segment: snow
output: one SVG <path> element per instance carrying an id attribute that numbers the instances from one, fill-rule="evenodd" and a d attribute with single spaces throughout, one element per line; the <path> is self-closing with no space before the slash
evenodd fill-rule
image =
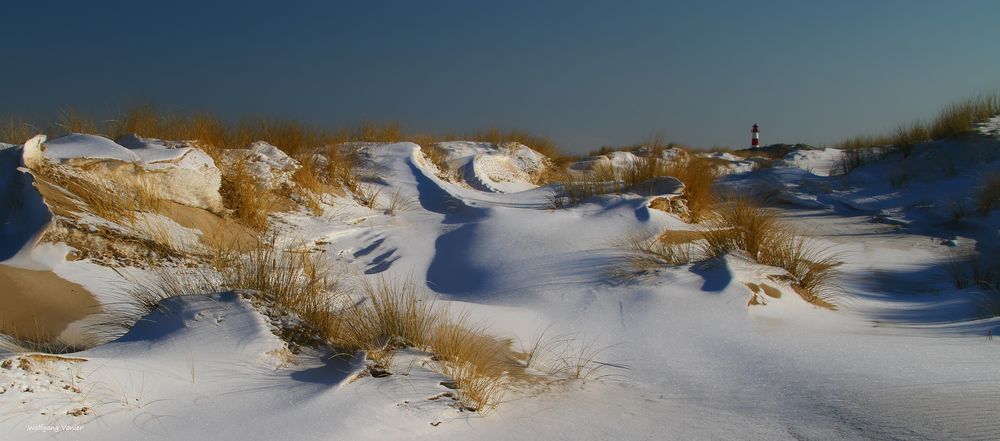
<path id="1" fill-rule="evenodd" d="M 251 144 L 248 149 L 229 149 L 224 152 L 222 160 L 227 170 L 231 170 L 238 162 L 245 162 L 246 171 L 253 176 L 263 188 L 277 188 L 289 182 L 293 173 L 300 167 L 299 163 L 276 147 L 263 141 L 258 141 Z"/>
<path id="2" fill-rule="evenodd" d="M 35 136 L 24 145 L 24 164 L 34 168 L 43 159 L 72 167 L 84 166 L 92 173 L 127 173 L 144 177 L 156 188 L 160 197 L 182 204 L 219 213 L 223 211 L 222 200 L 219 191 L 221 184 L 221 173 L 210 156 L 198 148 L 170 146 L 158 140 L 146 139 L 133 135 L 125 136 L 122 141 L 127 147 L 100 136 L 80 134 L 72 134 L 47 141 L 44 135 Z M 132 169 L 120 168 L 123 164 L 132 166 Z"/>
<path id="3" fill-rule="evenodd" d="M 87 361 L 57 360 L 40 370 L 0 369 L 0 385 L 9 390 L 0 402 L 0 432 L 17 439 L 331 439 L 554 439 L 996 439 L 1000 434 L 995 410 L 1000 401 L 1000 353 L 987 335 L 1000 327 L 1000 318 L 983 316 L 984 290 L 955 288 L 946 274 L 952 250 L 996 245 L 1000 214 L 948 222 L 948 197 L 970 194 L 983 173 L 1000 169 L 998 159 L 966 162 L 954 175 L 934 167 L 944 152 L 969 151 L 950 143 L 920 146 L 911 157 L 871 164 L 846 177 L 827 177 L 840 152 L 833 149 L 794 151 L 771 168 L 754 171 L 738 169 L 720 180 L 720 188 L 776 193 L 781 216 L 844 261 L 835 311 L 815 307 L 769 276 L 782 272 L 732 256 L 694 265 L 668 266 L 630 281 L 609 276 L 625 264 L 613 241 L 627 234 L 692 229 L 676 217 L 647 207 L 648 198 L 632 194 L 597 196 L 578 206 L 553 211 L 546 203 L 555 189 L 530 185 L 530 171 L 540 160 L 522 146 L 504 151 L 483 143 L 444 143 L 449 163 L 466 168 L 465 185 L 440 179 L 413 143 L 399 143 L 367 148 L 382 195 L 395 194 L 412 202 L 410 208 L 391 215 L 350 204 L 344 197 L 343 216 L 320 218 L 301 213 L 278 214 L 279 241 L 319 247 L 333 262 L 368 278 L 411 279 L 436 294 L 441 304 L 464 312 L 496 334 L 527 342 L 544 330 L 599 349 L 597 359 L 626 368 L 605 367 L 607 377 L 511 391 L 505 403 L 491 416 L 463 412 L 433 397 L 446 392 L 428 354 L 408 350 L 397 356 L 392 376 L 356 378 L 361 357 L 305 352 L 289 362 L 267 319 L 235 292 L 172 299 L 165 305 L 171 313 L 154 312 L 120 339 L 71 356 Z M 293 159 L 259 142 L 247 150 L 226 152 L 228 158 L 248 158 L 256 173 L 275 186 L 298 166 Z M 85 283 L 104 301 L 111 301 L 107 282 L 114 274 L 88 262 L 52 262 L 65 279 Z M 748 283 L 773 284 L 782 295 L 751 307 Z M 904 186 L 894 187 L 886 172 L 904 166 L 917 172 Z M 82 427 L 61 433 L 28 433 L 35 425 Z M 601 160 L 620 165 L 636 159 L 632 153 L 616 152 Z M 65 414 L 86 407 L 92 411 L 78 417 Z M 44 259 L 60 259 L 49 248 Z"/>
<path id="4" fill-rule="evenodd" d="M 464 182 L 476 189 L 496 193 L 515 193 L 534 189 L 539 186 L 533 183 L 535 177 L 547 167 L 546 157 L 526 146 L 518 143 L 510 143 L 500 146 L 485 142 L 451 141 L 436 144 L 445 152 L 449 167 L 462 171 Z"/>
<path id="5" fill-rule="evenodd" d="M 781 159 L 777 165 L 800 168 L 820 176 L 830 176 L 832 172 L 835 172 L 844 154 L 843 150 L 832 148 L 823 148 L 825 149 L 802 150 L 796 150 L 791 152 Z"/>
<path id="6" fill-rule="evenodd" d="M 136 153 L 106 138 L 100 136 L 83 134 L 71 134 L 56 139 L 48 140 L 45 144 L 44 156 L 48 159 L 55 162 L 61 162 L 76 159 L 89 159 L 93 160 L 110 159 L 126 162 L 137 162 L 141 159 Z"/>
<path id="7" fill-rule="evenodd" d="M 0 244 L 0 261 L 10 259 L 23 249 L 28 248 L 36 242 L 38 237 L 48 226 L 52 216 L 40 195 L 32 187 L 33 180 L 30 174 L 23 172 L 21 168 L 24 164 L 22 159 L 23 149 L 15 146 L 9 146 L 0 150 L 0 236 L 3 240 Z M 41 137 L 28 144 L 35 146 L 45 137 Z"/>

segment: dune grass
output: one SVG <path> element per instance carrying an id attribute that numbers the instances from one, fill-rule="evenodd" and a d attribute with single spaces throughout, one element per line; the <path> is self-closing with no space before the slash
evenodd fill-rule
<path id="1" fill-rule="evenodd" d="M 241 223 L 257 231 L 267 231 L 269 216 L 277 210 L 277 203 L 273 194 L 268 190 L 261 188 L 255 176 L 249 172 L 246 160 L 241 158 L 228 166 L 222 176 L 220 191 L 225 207 L 232 210 L 232 216 Z"/>
<path id="2" fill-rule="evenodd" d="M 686 202 L 691 222 L 699 222 L 709 213 L 715 201 L 713 186 L 719 175 L 719 171 L 713 163 L 708 159 L 692 155 L 689 155 L 671 163 L 666 171 L 666 175 L 675 177 L 681 181 L 685 186 L 682 198 Z"/>
<path id="3" fill-rule="evenodd" d="M 319 159 L 315 156 L 310 155 L 300 160 L 300 167 L 292 174 L 291 179 L 296 185 L 294 193 L 298 195 L 300 200 L 313 214 L 318 216 L 323 214 L 323 210 L 321 205 L 323 195 L 331 193 L 333 190 L 332 186 L 328 184 L 329 179 L 324 179 L 322 170 L 319 164 Z"/>
<path id="4" fill-rule="evenodd" d="M 837 272 L 835 268 L 841 264 L 837 257 L 817 248 L 805 238 L 779 220 L 773 210 L 759 206 L 746 199 L 734 199 L 720 204 L 701 228 L 702 239 L 701 259 L 709 259 L 737 251 L 754 262 L 784 269 L 792 279 L 793 286 L 805 300 L 823 307 L 833 307 L 828 300 Z"/>
<path id="5" fill-rule="evenodd" d="M 954 103 L 946 107 L 930 122 L 915 122 L 901 125 L 890 133 L 877 135 L 863 135 L 849 138 L 834 145 L 835 147 L 847 150 L 848 155 L 852 151 L 868 149 L 874 150 L 866 154 L 858 153 L 844 161 L 840 168 L 840 172 L 846 174 L 864 164 L 878 159 L 888 152 L 898 151 L 905 157 L 909 156 L 915 145 L 929 141 L 950 139 L 966 135 L 974 129 L 975 124 L 1000 114 L 1000 91 L 983 93 Z"/>
<path id="6" fill-rule="evenodd" d="M 654 153 L 647 156 L 640 156 L 624 167 L 616 168 L 609 164 L 599 164 L 588 172 L 568 175 L 560 184 L 560 194 L 553 196 L 551 204 L 553 208 L 575 205 L 592 196 L 625 191 L 659 177 L 675 177 L 684 184 L 684 190 L 680 198 L 687 208 L 686 216 L 688 221 L 699 222 L 710 212 L 715 200 L 713 186 L 719 175 L 718 167 L 710 159 L 691 154 L 681 155 L 673 160 L 666 160 L 659 157 L 659 153 Z"/>
<path id="7" fill-rule="evenodd" d="M 447 153 L 438 144 L 426 141 L 422 143 L 418 143 L 425 158 L 429 160 L 439 171 L 438 176 L 447 179 L 453 179 L 456 171 L 451 168 L 447 161 Z"/>
<path id="8" fill-rule="evenodd" d="M 105 174 L 103 180 L 97 176 L 90 173 L 81 173 L 71 168 L 51 163 L 46 161 L 31 168 L 31 172 L 35 177 L 67 190 L 80 202 L 83 210 L 105 219 L 120 223 L 130 223 L 136 220 L 137 212 L 156 212 L 162 201 L 159 191 L 153 182 L 141 173 L 132 174 L 126 171 Z"/>
<path id="9" fill-rule="evenodd" d="M 664 235 L 658 235 L 650 236 L 638 234 L 633 234 L 612 243 L 613 247 L 625 252 L 628 265 L 639 272 L 650 272 L 665 265 L 681 265 L 694 261 L 696 248 L 692 242 L 676 242 L 663 239 Z"/>
<path id="10" fill-rule="evenodd" d="M 486 129 L 476 130 L 468 137 L 473 141 L 486 142 L 501 145 L 513 142 L 525 145 L 553 160 L 558 162 L 562 154 L 557 146 L 551 139 L 541 136 L 535 135 L 523 130 L 502 130 L 495 127 Z"/>
<path id="11" fill-rule="evenodd" d="M 773 210 L 760 206 L 747 199 L 736 198 L 717 203 L 696 231 L 665 231 L 655 236 L 632 235 L 612 242 L 612 246 L 623 252 L 629 273 L 616 268 L 613 276 L 629 278 L 654 271 L 660 267 L 706 261 L 727 254 L 735 253 L 757 263 L 784 269 L 791 285 L 804 299 L 818 306 L 833 308 L 830 298 L 836 287 L 837 267 L 842 263 L 837 257 L 820 248 L 789 226 L 781 222 Z"/>
<path id="12" fill-rule="evenodd" d="M 977 95 L 950 105 L 941 112 L 928 128 L 931 139 L 946 139 L 955 137 L 971 131 L 975 124 L 1000 114 L 1000 91 Z"/>
<path id="13" fill-rule="evenodd" d="M 0 142 L 11 144 L 21 144 L 40 132 L 39 130 L 24 120 L 12 117 L 7 119 L 0 127 Z"/>

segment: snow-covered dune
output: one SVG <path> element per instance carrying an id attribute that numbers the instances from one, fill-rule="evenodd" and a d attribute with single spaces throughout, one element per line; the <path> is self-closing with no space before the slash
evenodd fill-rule
<path id="1" fill-rule="evenodd" d="M 951 251 L 995 245 L 1000 219 L 996 212 L 947 225 L 927 207 L 950 192 L 967 194 L 980 174 L 998 168 L 997 158 L 964 168 L 954 176 L 923 176 L 896 188 L 883 172 L 902 163 L 879 163 L 848 177 L 826 176 L 841 156 L 832 149 L 794 151 L 768 169 L 733 168 L 719 183 L 720 189 L 771 192 L 781 218 L 809 234 L 813 243 L 842 260 L 833 309 L 816 307 L 782 280 L 783 270 L 754 263 L 734 253 L 709 261 L 633 273 L 616 242 L 628 235 L 697 230 L 674 215 L 648 207 L 651 197 L 632 193 L 596 195 L 572 207 L 553 209 L 550 201 L 557 188 L 531 184 L 545 161 L 523 145 L 504 149 L 480 143 L 441 143 L 450 166 L 464 171 L 462 183 L 445 180 L 414 143 L 360 146 L 378 203 L 398 202 L 396 210 L 361 205 L 349 198 L 336 199 L 337 212 L 321 217 L 300 209 L 274 214 L 275 241 L 315 253 L 357 279 L 409 280 L 434 294 L 437 304 L 463 314 L 496 336 L 527 343 L 542 333 L 569 341 L 570 357 L 597 359 L 603 366 L 592 378 L 555 381 L 540 387 L 514 387 L 493 415 L 470 412 L 449 398 L 448 379 L 432 369 L 436 356 L 408 348 L 396 354 L 391 375 L 377 378 L 365 374 L 363 354 L 337 355 L 314 348 L 293 355 L 272 319 L 247 295 L 228 292 L 171 299 L 118 339 L 61 359 L 12 354 L 0 362 L 0 432 L 17 439 L 129 440 L 134 439 L 542 439 L 565 440 L 653 439 L 995 439 L 1000 433 L 995 410 L 1000 401 L 1000 353 L 990 337 L 1000 322 L 981 307 L 990 294 L 974 287 L 955 288 L 946 271 Z M 117 161 L 148 166 L 189 156 L 147 139 L 125 147 L 105 140 L 76 137 L 43 152 L 53 161 Z M 227 152 L 278 188 L 299 165 L 271 145 Z M 93 262 L 64 262 L 61 272 L 79 278 Z M 623 166 L 636 155 L 621 151 L 599 160 Z M 926 146 L 912 160 L 928 162 L 936 146 Z M 147 280 L 151 273 L 132 268 L 136 280 Z M 115 297 L 99 291 L 96 298 L 108 303 Z M 45 427 L 71 427 L 57 434 Z M 735 156 L 718 161 L 743 162 Z"/>
<path id="2" fill-rule="evenodd" d="M 548 167 L 547 158 L 526 146 L 516 143 L 510 143 L 500 146 L 491 143 L 462 141 L 440 142 L 436 146 L 444 151 L 450 167 L 462 172 L 461 177 L 470 187 L 483 191 L 501 193 L 513 193 L 530 190 L 539 187 L 534 184 L 538 175 Z"/>

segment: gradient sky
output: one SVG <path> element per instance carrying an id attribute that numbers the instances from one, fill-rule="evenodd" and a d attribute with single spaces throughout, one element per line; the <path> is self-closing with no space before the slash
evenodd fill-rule
<path id="1" fill-rule="evenodd" d="M 1000 1 L 774 1 L 766 2 L 568 1 L 351 1 L 284 2 L 251 0 L 221 6 L 204 1 L 168 1 L 145 4 L 136 1 L 8 2 L 1 7 L 0 53 L 4 61 L 0 81 L 0 114 L 45 118 L 64 105 L 101 115 L 136 102 L 152 102 L 166 109 L 213 112 L 230 119 L 263 113 L 336 128 L 363 120 L 401 121 L 406 129 L 440 132 L 495 126 L 524 129 L 553 138 L 564 150 L 577 152 L 608 144 L 634 143 L 661 132 L 668 140 L 699 146 L 744 146 L 753 122 L 761 124 L 763 142 L 832 143 L 847 136 L 885 130 L 915 119 L 929 119 L 948 102 L 1000 87 Z"/>

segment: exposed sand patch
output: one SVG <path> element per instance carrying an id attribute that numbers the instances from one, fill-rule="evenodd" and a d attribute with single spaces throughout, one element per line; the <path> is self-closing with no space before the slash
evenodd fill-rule
<path id="1" fill-rule="evenodd" d="M 170 201 L 162 201 L 158 212 L 185 227 L 199 230 L 203 233 L 201 239 L 203 244 L 210 247 L 222 245 L 224 249 L 230 249 L 242 252 L 248 251 L 257 247 L 259 243 L 256 232 L 230 219 L 221 217 L 205 209 L 191 207 Z"/>
<path id="2" fill-rule="evenodd" d="M 35 271 L 16 268 L 0 264 L 0 332 L 39 342 L 45 342 L 59 336 L 70 324 L 91 314 L 99 312 L 101 308 L 95 297 L 81 286 L 61 278 L 51 271 Z"/>

